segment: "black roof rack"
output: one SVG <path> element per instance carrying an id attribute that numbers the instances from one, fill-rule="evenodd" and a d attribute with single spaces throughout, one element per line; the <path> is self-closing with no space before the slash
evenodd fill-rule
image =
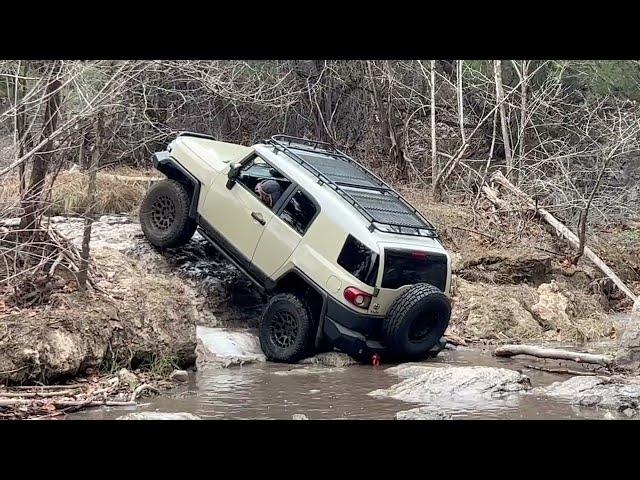
<path id="1" fill-rule="evenodd" d="M 375 174 L 358 162 L 329 143 L 284 135 L 276 135 L 262 143 L 275 147 L 276 152 L 280 151 L 298 163 L 318 178 L 319 183 L 324 183 L 338 193 L 370 222 L 370 231 L 377 230 L 385 232 L 437 238 L 438 234 L 434 226 L 425 218 L 403 197 Z"/>

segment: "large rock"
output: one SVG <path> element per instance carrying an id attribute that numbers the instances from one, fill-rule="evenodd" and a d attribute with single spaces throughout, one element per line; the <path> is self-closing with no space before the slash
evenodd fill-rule
<path id="1" fill-rule="evenodd" d="M 118 308 L 101 295 L 74 293 L 70 294 L 54 294 L 47 308 L 41 307 L 7 315 L 0 320 L 0 381 L 20 383 L 38 380 L 49 381 L 76 375 L 91 367 L 98 367 L 107 353 L 108 345 L 118 321 Z"/>
<path id="2" fill-rule="evenodd" d="M 133 391 L 140 383 L 138 378 L 136 375 L 125 368 L 121 368 L 118 372 L 117 376 L 120 383 L 129 387 Z"/>
<path id="3" fill-rule="evenodd" d="M 514 341 L 538 340 L 543 339 L 553 341 L 583 341 L 600 339 L 609 335 L 612 331 L 611 321 L 607 319 L 596 299 L 589 295 L 573 291 L 566 285 L 562 285 L 554 281 L 542 284 L 537 288 L 525 284 L 519 285 L 495 285 L 468 281 L 462 278 L 456 278 L 452 324 L 465 338 L 487 340 Z"/>
<path id="4" fill-rule="evenodd" d="M 546 387 L 541 387 L 531 390 L 530 394 L 545 395 L 567 401 L 576 406 L 589 407 L 594 407 L 623 412 L 628 416 L 636 415 L 640 409 L 640 380 L 636 378 L 614 377 L 610 378 L 595 376 L 577 376 L 561 382 L 556 382 Z"/>
<path id="5" fill-rule="evenodd" d="M 103 249 L 94 253 L 94 258 L 99 268 L 110 268 L 114 273 L 110 293 L 123 302 L 118 314 L 120 321 L 110 340 L 110 351 L 116 363 L 151 363 L 162 358 L 170 359 L 176 366 L 185 367 L 192 365 L 195 361 L 196 333 L 195 329 L 199 314 L 193 302 L 193 291 L 175 276 L 158 275 L 147 273 L 138 266 L 136 262 L 113 250 Z"/>
<path id="6" fill-rule="evenodd" d="M 445 411 L 435 409 L 432 407 L 419 407 L 413 409 L 397 412 L 394 418 L 397 420 L 449 420 L 453 418 L 453 416 Z"/>
<path id="7" fill-rule="evenodd" d="M 543 335 L 543 328 L 525 307 L 523 297 L 531 301 L 535 300 L 535 289 L 527 285 L 517 286 L 500 286 L 470 282 L 461 278 L 456 278 L 456 289 L 452 319 L 452 323 L 460 327 L 465 337 L 479 339 L 512 340 L 521 340 L 539 338 Z"/>
<path id="8" fill-rule="evenodd" d="M 480 409 L 493 403 L 494 400 L 506 400 L 515 393 L 529 389 L 531 386 L 529 378 L 516 371 L 500 368 L 478 366 L 466 367 L 458 367 L 446 365 L 431 366 L 415 364 L 406 364 L 391 368 L 388 372 L 399 376 L 405 380 L 387 389 L 375 390 L 368 395 L 383 397 L 388 397 L 403 401 L 426 404 L 432 407 L 438 407 L 445 410 L 474 407 Z"/>
<path id="9" fill-rule="evenodd" d="M 614 357 L 614 362 L 617 367 L 627 370 L 636 370 L 640 368 L 640 313 L 632 313 L 630 317 L 625 322 L 617 342 L 617 350 Z"/>
<path id="10" fill-rule="evenodd" d="M 531 308 L 532 313 L 536 315 L 541 322 L 548 328 L 552 328 L 556 330 L 569 330 L 572 326 L 572 320 L 576 315 L 575 309 L 573 304 L 568 297 L 566 292 L 561 292 L 557 284 L 553 281 L 550 283 L 541 284 L 537 290 L 539 297 L 538 301 Z"/>
<path id="11" fill-rule="evenodd" d="M 341 367 L 353 365 L 359 363 L 354 359 L 345 353 L 337 352 L 324 352 L 302 360 L 298 363 L 303 364 L 321 365 L 329 367 Z"/>
<path id="12" fill-rule="evenodd" d="M 131 261 L 119 253 L 111 250 L 99 250 L 93 253 L 99 270 L 111 272 L 108 279 L 102 279 L 101 286 L 108 294 L 89 292 L 57 293 L 52 295 L 49 304 L 4 316 L 0 321 L 0 381 L 18 382 L 39 381 L 51 381 L 80 374 L 88 368 L 97 368 L 103 363 L 137 367 L 141 364 L 150 364 L 164 357 L 184 368 L 195 363 L 195 329 L 197 314 L 182 283 L 174 277 L 162 277 L 143 272 Z"/>
<path id="13" fill-rule="evenodd" d="M 293 367 L 286 370 L 275 371 L 271 374 L 278 376 L 297 376 L 318 375 L 322 375 L 336 373 L 342 373 L 345 369 L 342 367 L 329 367 L 317 365 L 310 365 L 312 366 L 300 367 Z"/>
<path id="14" fill-rule="evenodd" d="M 174 382 L 179 383 L 187 382 L 189 378 L 189 373 L 185 370 L 178 370 L 176 369 L 170 374 L 169 379 Z"/>
<path id="15" fill-rule="evenodd" d="M 190 413 L 184 412 L 177 412 L 173 413 L 165 412 L 135 412 L 118 417 L 117 420 L 200 420 L 201 418 L 196 415 Z"/>
<path id="16" fill-rule="evenodd" d="M 261 349 L 258 337 L 254 334 L 245 330 L 233 330 L 221 328 L 214 328 L 198 326 L 196 330 L 197 340 L 197 361 L 198 369 L 207 364 L 209 364 L 226 367 L 234 365 L 242 365 L 248 363 L 267 361 Z"/>

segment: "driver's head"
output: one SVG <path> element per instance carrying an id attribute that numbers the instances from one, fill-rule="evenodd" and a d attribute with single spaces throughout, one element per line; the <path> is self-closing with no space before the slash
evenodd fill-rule
<path id="1" fill-rule="evenodd" d="M 258 194 L 263 202 L 267 204 L 268 206 L 273 207 L 280 197 L 282 193 L 282 190 L 278 182 L 274 180 L 265 180 L 265 181 L 258 183 L 255 190 Z"/>

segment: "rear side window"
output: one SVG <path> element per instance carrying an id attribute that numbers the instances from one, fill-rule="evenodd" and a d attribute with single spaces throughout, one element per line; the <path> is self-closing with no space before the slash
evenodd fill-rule
<path id="1" fill-rule="evenodd" d="M 303 236 L 317 212 L 317 208 L 309 197 L 299 190 L 298 190 L 287 203 L 280 215 L 280 217 L 300 234 Z"/>
<path id="2" fill-rule="evenodd" d="M 377 276 L 379 264 L 379 255 L 375 252 L 371 250 L 351 235 L 349 235 L 337 260 L 338 264 L 358 279 L 370 286 L 374 286 Z"/>
<path id="3" fill-rule="evenodd" d="M 384 270 L 381 288 L 395 289 L 407 285 L 421 283 L 427 283 L 437 287 L 441 290 L 444 290 L 447 277 L 447 260 L 445 255 L 404 250 L 385 249 L 385 253 Z"/>

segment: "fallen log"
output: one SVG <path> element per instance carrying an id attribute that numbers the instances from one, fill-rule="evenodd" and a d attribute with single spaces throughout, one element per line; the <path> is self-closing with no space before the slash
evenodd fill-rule
<path id="1" fill-rule="evenodd" d="M 555 229 L 558 235 L 566 239 L 572 247 L 578 249 L 580 242 L 578 237 L 566 226 L 559 221 L 549 212 L 545 209 L 538 206 L 534 200 L 516 187 L 504 177 L 500 171 L 496 171 L 491 177 L 491 181 L 500 184 L 516 196 L 524 201 L 527 207 L 535 211 L 548 223 Z M 584 255 L 590 260 L 626 295 L 635 302 L 637 297 L 624 283 L 610 267 L 602 260 L 587 246 L 584 247 Z M 498 197 L 496 191 L 487 186 L 483 186 L 483 190 L 487 196 L 487 198 L 499 207 L 504 209 L 505 201 L 501 199 L 499 203 L 494 202 Z"/>
<path id="2" fill-rule="evenodd" d="M 505 200 L 500 199 L 496 191 L 487 185 L 482 186 L 482 190 L 490 201 L 497 207 L 501 209 L 508 209 L 508 202 L 504 201 Z"/>
<path id="3" fill-rule="evenodd" d="M 60 396 L 65 397 L 69 397 L 73 396 L 78 393 L 77 390 L 71 390 L 67 389 L 67 390 L 40 392 L 35 391 L 31 392 L 4 392 L 0 391 L 0 398 L 35 398 L 33 399 L 42 398 L 46 398 Z"/>
<path id="4" fill-rule="evenodd" d="M 134 401 L 116 401 L 76 400 L 57 400 L 49 402 L 58 408 L 63 407 L 61 408 L 72 406 L 90 407 L 101 406 L 135 406 L 138 404 Z M 32 406 L 37 407 L 41 405 L 44 400 L 32 399 L 23 399 L 0 399 L 0 407 Z"/>
<path id="5" fill-rule="evenodd" d="M 506 345 L 495 348 L 494 355 L 500 357 L 510 357 L 518 355 L 525 355 L 540 358 L 560 360 L 567 360 L 579 363 L 584 363 L 595 364 L 607 367 L 611 366 L 612 362 L 612 358 L 606 355 L 592 354 L 552 348 L 547 348 L 525 345 Z"/>
<path id="6" fill-rule="evenodd" d="M 138 404 L 134 401 L 96 401 L 92 400 L 90 401 L 56 401 L 52 402 L 57 408 L 62 407 L 76 407 L 74 406 L 83 407 L 111 406 L 137 406 Z"/>
<path id="7" fill-rule="evenodd" d="M 24 385 L 5 387 L 13 390 L 43 390 L 66 389 L 75 389 L 84 388 L 85 384 L 64 384 L 62 385 L 29 385 L 31 386 Z"/>

